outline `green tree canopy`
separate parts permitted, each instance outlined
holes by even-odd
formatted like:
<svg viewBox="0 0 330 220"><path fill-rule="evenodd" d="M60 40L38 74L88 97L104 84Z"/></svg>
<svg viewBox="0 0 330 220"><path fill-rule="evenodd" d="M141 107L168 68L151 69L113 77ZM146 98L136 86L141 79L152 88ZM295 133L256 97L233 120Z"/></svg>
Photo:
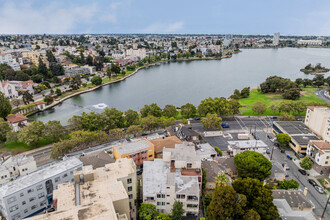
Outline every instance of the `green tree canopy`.
<svg viewBox="0 0 330 220"><path fill-rule="evenodd" d="M296 180L292 179L290 180L284 180L279 182L278 184L278 188L281 189L287 189L285 190L292 189L297 189L299 188L299 184Z"/></svg>
<svg viewBox="0 0 330 220"><path fill-rule="evenodd" d="M133 135L135 137L141 136L143 131L141 127L138 125L133 125L129 126L126 132L128 135Z"/></svg>
<svg viewBox="0 0 330 220"><path fill-rule="evenodd" d="M9 123L2 118L0 118L0 142L2 142L6 141L6 136L9 131L11 131L11 128Z"/></svg>
<svg viewBox="0 0 330 220"><path fill-rule="evenodd" d="M99 76L94 76L91 80L92 84L97 85L101 85L102 83L102 78Z"/></svg>
<svg viewBox="0 0 330 220"><path fill-rule="evenodd" d="M185 118L190 118L194 116L197 111L195 106L193 104L187 103L185 105L181 106L181 115Z"/></svg>
<svg viewBox="0 0 330 220"><path fill-rule="evenodd" d="M45 126L42 121L33 121L33 122L26 126L21 129L21 131L18 136L19 141L20 141L32 146L36 144L42 137L42 136Z"/></svg>
<svg viewBox="0 0 330 220"><path fill-rule="evenodd" d="M270 161L264 156L260 153L259 153L252 151L245 151L245 152L237 154L234 158L234 162L237 170L240 177L245 178L249 177L254 178L261 180L263 180L270 176L271 172L272 165Z"/></svg>
<svg viewBox="0 0 330 220"><path fill-rule="evenodd" d="M138 213L139 217L143 220L154 220L158 214L157 210L155 205L147 203L142 203L138 211Z"/></svg>
<svg viewBox="0 0 330 220"><path fill-rule="evenodd" d="M45 125L43 133L44 138L45 138L53 142L56 142L60 140L60 139L64 139L67 134L67 131L65 127L61 125L60 121L48 121Z"/></svg>
<svg viewBox="0 0 330 220"><path fill-rule="evenodd" d="M110 140L117 140L121 139L125 137L125 132L121 130L123 129L118 128L113 129L109 130L109 136Z"/></svg>
<svg viewBox="0 0 330 220"><path fill-rule="evenodd" d="M267 108L266 104L262 102L258 101L259 102L255 102L252 106L252 111L258 115L264 114L266 112Z"/></svg>
<svg viewBox="0 0 330 220"><path fill-rule="evenodd" d="M132 125L137 124L139 120L139 116L137 112L131 109L130 109L126 111L125 114L125 119L127 123L127 125Z"/></svg>
<svg viewBox="0 0 330 220"><path fill-rule="evenodd" d="M291 139L289 135L282 133L280 133L276 135L277 142L282 146L287 146L289 143Z"/></svg>
<svg viewBox="0 0 330 220"><path fill-rule="evenodd" d="M1 91L0 93L0 116L1 118L5 118L7 116L11 113L12 107L8 98L7 99Z"/></svg>
<svg viewBox="0 0 330 220"><path fill-rule="evenodd" d="M300 165L303 169L307 170L311 170L313 166L313 162L311 160L307 155L300 163Z"/></svg>
<svg viewBox="0 0 330 220"><path fill-rule="evenodd" d="M183 206L182 202L175 200L175 201L172 208L171 212L171 216L173 220L181 220L183 219L183 215L185 212L183 208Z"/></svg>
<svg viewBox="0 0 330 220"><path fill-rule="evenodd" d="M217 117L217 114L213 114L209 113L205 116L207 117L202 118L201 122L202 122L204 128L208 129L217 130L222 130L222 125L221 127L222 119L221 117Z"/></svg>
<svg viewBox="0 0 330 220"><path fill-rule="evenodd" d="M169 118L172 117L175 117L177 114L178 113L175 107L176 106L170 105L166 105L163 110L164 117L165 116Z"/></svg>

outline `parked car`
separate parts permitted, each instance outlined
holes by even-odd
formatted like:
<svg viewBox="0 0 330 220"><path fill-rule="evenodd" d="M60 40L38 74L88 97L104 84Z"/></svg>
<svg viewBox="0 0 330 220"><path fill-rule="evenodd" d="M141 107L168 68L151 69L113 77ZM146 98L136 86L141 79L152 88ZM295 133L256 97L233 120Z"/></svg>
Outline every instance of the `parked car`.
<svg viewBox="0 0 330 220"><path fill-rule="evenodd" d="M196 120L201 120L201 118L199 117L197 118L194 119Z"/></svg>
<svg viewBox="0 0 330 220"><path fill-rule="evenodd" d="M268 154L272 153L271 152L269 148L266 150L267 155Z"/></svg>
<svg viewBox="0 0 330 220"><path fill-rule="evenodd" d="M274 119L278 119L278 117L277 116L273 116L270 118Z"/></svg>
<svg viewBox="0 0 330 220"><path fill-rule="evenodd" d="M230 128L230 127L227 123L223 123L221 124L222 128Z"/></svg>
<svg viewBox="0 0 330 220"><path fill-rule="evenodd" d="M279 147L280 147L279 143L276 142L275 141L274 146Z"/></svg>
<svg viewBox="0 0 330 220"><path fill-rule="evenodd" d="M268 139L272 139L273 138L269 135L267 135Z"/></svg>
<svg viewBox="0 0 330 220"><path fill-rule="evenodd" d="M315 187L316 185L317 187L317 184L314 180L310 179L308 179L308 181L311 185Z"/></svg>
<svg viewBox="0 0 330 220"><path fill-rule="evenodd" d="M324 190L320 187L318 186L314 186L314 187L320 194L324 194Z"/></svg>
<svg viewBox="0 0 330 220"><path fill-rule="evenodd" d="M285 172L285 177L289 177L289 176L288 172Z"/></svg>
<svg viewBox="0 0 330 220"><path fill-rule="evenodd" d="M302 169L298 169L298 170L302 175L306 175L308 173L306 171Z"/></svg>

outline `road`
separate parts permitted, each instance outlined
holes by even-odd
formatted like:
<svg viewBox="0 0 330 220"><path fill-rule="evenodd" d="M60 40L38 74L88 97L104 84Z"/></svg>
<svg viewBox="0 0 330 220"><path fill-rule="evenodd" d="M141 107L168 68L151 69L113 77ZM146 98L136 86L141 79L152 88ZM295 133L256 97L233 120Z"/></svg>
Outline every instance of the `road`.
<svg viewBox="0 0 330 220"><path fill-rule="evenodd" d="M315 93L316 97L317 96L328 103L330 103L330 98L326 95L327 91L327 89L320 89L322 90L317 90Z"/></svg>

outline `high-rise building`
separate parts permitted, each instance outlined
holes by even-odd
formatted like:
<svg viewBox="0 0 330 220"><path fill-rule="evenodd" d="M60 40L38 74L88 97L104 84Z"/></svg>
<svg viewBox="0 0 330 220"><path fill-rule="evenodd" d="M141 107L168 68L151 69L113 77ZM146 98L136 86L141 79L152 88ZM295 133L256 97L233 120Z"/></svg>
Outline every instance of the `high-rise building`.
<svg viewBox="0 0 330 220"><path fill-rule="evenodd" d="M274 33L273 40L273 44L274 46L278 46L279 44L280 33Z"/></svg>

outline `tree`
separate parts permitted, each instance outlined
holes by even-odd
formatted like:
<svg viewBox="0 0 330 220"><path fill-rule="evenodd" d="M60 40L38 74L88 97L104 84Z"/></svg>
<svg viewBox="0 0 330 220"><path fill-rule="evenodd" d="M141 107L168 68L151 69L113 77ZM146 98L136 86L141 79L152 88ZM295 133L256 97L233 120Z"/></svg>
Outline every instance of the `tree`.
<svg viewBox="0 0 330 220"><path fill-rule="evenodd" d="M153 103L149 105L145 105L140 111L142 117L148 117L146 116L150 115L157 117L160 117L162 114L162 109L155 103Z"/></svg>
<svg viewBox="0 0 330 220"><path fill-rule="evenodd" d="M70 82L70 88L72 88L74 90L78 90L80 87L82 83L80 75L76 75Z"/></svg>
<svg viewBox="0 0 330 220"><path fill-rule="evenodd" d="M287 146L289 143L291 139L289 135L282 133L280 133L276 135L277 142L281 145L279 146Z"/></svg>
<svg viewBox="0 0 330 220"><path fill-rule="evenodd" d="M128 135L134 135L132 136L137 137L141 136L143 131L141 127L137 125L132 125L130 126L129 126L126 132Z"/></svg>
<svg viewBox="0 0 330 220"><path fill-rule="evenodd" d="M102 83L102 78L99 76L94 76L91 80L92 84L97 85L101 85Z"/></svg>
<svg viewBox="0 0 330 220"><path fill-rule="evenodd" d="M270 219L279 220L281 219L278 212L277 208L273 202L272 192L268 185L263 186L263 182L257 179L247 178L244 179L240 178L231 184L237 193L245 195L247 200L246 204L246 208L250 210L251 209L255 210L259 214L262 219Z"/></svg>
<svg viewBox="0 0 330 220"><path fill-rule="evenodd" d="M0 94L0 116L1 118L5 118L9 114L11 113L12 107L8 98L4 96L4 95L1 91Z"/></svg>
<svg viewBox="0 0 330 220"><path fill-rule="evenodd" d="M205 169L203 167L202 170L202 190L204 190L207 182L207 173Z"/></svg>
<svg viewBox="0 0 330 220"><path fill-rule="evenodd" d="M295 117L291 114L286 113L282 113L279 117L279 121L295 121Z"/></svg>
<svg viewBox="0 0 330 220"><path fill-rule="evenodd" d="M318 88L323 85L324 85L325 80L323 75L316 75L313 79L313 85L318 87Z"/></svg>
<svg viewBox="0 0 330 220"><path fill-rule="evenodd" d="M300 98L300 89L298 88L292 88L285 90L282 95L284 99L296 100Z"/></svg>
<svg viewBox="0 0 330 220"><path fill-rule="evenodd" d="M18 133L14 131L10 131L6 133L6 143L9 143L18 141Z"/></svg>
<svg viewBox="0 0 330 220"><path fill-rule="evenodd" d="M238 154L234 157L234 161L239 177L245 178L249 177L254 178L261 180L263 180L267 178L271 173L272 163L264 156L260 153L259 153L252 151L247 151Z"/></svg>
<svg viewBox="0 0 330 220"><path fill-rule="evenodd" d="M67 131L65 127L61 125L60 121L48 121L45 125L43 133L43 137L53 142L56 142L60 140L60 139L64 139L67 134Z"/></svg>
<svg viewBox="0 0 330 220"><path fill-rule="evenodd" d="M307 170L311 170L313 166L313 162L311 160L307 155L300 163L300 165L303 169Z"/></svg>
<svg viewBox="0 0 330 220"><path fill-rule="evenodd" d="M158 216L156 216L155 220L172 220L172 219L169 214L159 213L158 212Z"/></svg>
<svg viewBox="0 0 330 220"><path fill-rule="evenodd" d="M228 186L229 182L228 178L227 178L226 174L219 174L215 179L216 186L219 187Z"/></svg>
<svg viewBox="0 0 330 220"><path fill-rule="evenodd" d="M175 107L176 106L170 105L166 105L163 110L163 115L169 118L171 117L175 117L177 114L178 113Z"/></svg>
<svg viewBox="0 0 330 220"><path fill-rule="evenodd" d="M160 126L160 122L159 119L151 115L148 116L141 119L141 123L140 123L143 130L144 131L151 131L156 129Z"/></svg>
<svg viewBox="0 0 330 220"><path fill-rule="evenodd" d="M11 132L11 128L9 123L2 118L0 118L0 142L2 142L6 141L6 135L10 130Z"/></svg>
<svg viewBox="0 0 330 220"><path fill-rule="evenodd" d="M292 179L290 180L284 180L279 182L278 185L278 189L286 189L284 190L293 189L297 189L299 188L299 184L296 180Z"/></svg>
<svg viewBox="0 0 330 220"><path fill-rule="evenodd" d="M259 101L257 102L255 102L252 107L252 110L255 114L256 112L258 116L265 113L267 109L267 108L266 104Z"/></svg>
<svg viewBox="0 0 330 220"><path fill-rule="evenodd" d="M57 88L55 91L55 93L58 97L62 95L62 93L61 89Z"/></svg>
<svg viewBox="0 0 330 220"><path fill-rule="evenodd" d="M245 87L247 88L242 89L240 94L241 96L241 98L246 98L250 96L250 87Z"/></svg>
<svg viewBox="0 0 330 220"><path fill-rule="evenodd" d="M123 115L123 112L118 110L115 108L106 108L101 117L101 119L103 115L103 120L105 121L101 123L103 126L105 130L116 128L120 128L124 127L125 123L125 119Z"/></svg>
<svg viewBox="0 0 330 220"><path fill-rule="evenodd" d="M304 79L303 82L303 86L305 87L313 85L313 81L309 79Z"/></svg>
<svg viewBox="0 0 330 220"><path fill-rule="evenodd" d="M44 63L40 57L39 58L38 69L38 73L40 74L45 78L49 77L48 76L48 70L46 64L44 64Z"/></svg>
<svg viewBox="0 0 330 220"><path fill-rule="evenodd" d="M293 105L294 109L298 114L299 116L302 112L306 111L307 106L305 102L303 101L296 101L298 102L294 102Z"/></svg>
<svg viewBox="0 0 330 220"><path fill-rule="evenodd" d="M125 135L124 131L121 130L123 129L117 128L109 130L109 138L112 140L117 140L121 139L125 137Z"/></svg>
<svg viewBox="0 0 330 220"><path fill-rule="evenodd" d="M183 208L183 206L182 202L175 200L175 201L172 208L171 212L171 216L173 220L181 220L183 219L183 215L185 212Z"/></svg>
<svg viewBox="0 0 330 220"><path fill-rule="evenodd" d="M284 112L289 113L294 111L294 106L293 101L282 101L279 106L279 110L280 112Z"/></svg>
<svg viewBox="0 0 330 220"><path fill-rule="evenodd" d="M29 104L29 103L34 101L33 97L34 96L27 91L24 91L22 95L22 99L24 104Z"/></svg>
<svg viewBox="0 0 330 220"><path fill-rule="evenodd" d="M255 210L251 209L250 210L246 212L243 218L243 220L260 220L261 218L259 214Z"/></svg>
<svg viewBox="0 0 330 220"><path fill-rule="evenodd" d="M118 74L121 72L121 68L116 64L112 63L111 66L111 72L117 75Z"/></svg>
<svg viewBox="0 0 330 220"><path fill-rule="evenodd" d="M303 84L303 79L301 78L297 78L295 81L299 87L301 84Z"/></svg>
<svg viewBox="0 0 330 220"><path fill-rule="evenodd" d="M22 128L22 129L18 136L19 141L26 143L28 145L32 146L36 144L40 139L42 136L44 129L45 126L44 126L43 122L39 121L33 121L33 122L26 126Z"/></svg>
<svg viewBox="0 0 330 220"><path fill-rule="evenodd" d="M142 203L139 208L138 213L139 217L143 220L154 220L158 214L157 210L155 205L147 203Z"/></svg>
<svg viewBox="0 0 330 220"><path fill-rule="evenodd" d="M244 209L246 205L246 197L243 195L237 193L232 186L226 186L224 187L216 187L215 191L214 192L212 200L210 204L207 209L208 217L208 219L213 220L225 220L234 219L236 220L241 219L244 214Z"/></svg>
<svg viewBox="0 0 330 220"><path fill-rule="evenodd" d="M138 123L139 117L138 113L135 111L131 109L127 110L124 114L125 114L125 119L127 123L127 125L133 125Z"/></svg>
<svg viewBox="0 0 330 220"><path fill-rule="evenodd" d="M215 151L219 154L220 158L223 154L219 147L215 147Z"/></svg>
<svg viewBox="0 0 330 220"><path fill-rule="evenodd" d="M174 124L175 124L176 120L174 117L169 118L165 117L161 117L160 119L160 123L163 128L169 127L170 126Z"/></svg>
<svg viewBox="0 0 330 220"><path fill-rule="evenodd" d="M202 122L204 128L209 129L218 130L222 130L222 125L221 127L222 119L221 117L217 117L217 114L211 114L209 113L205 116L207 117L202 118L201 122Z"/></svg>
<svg viewBox="0 0 330 220"><path fill-rule="evenodd" d="M273 104L272 103L269 107L269 108L273 113L274 116L279 110L279 107L277 105Z"/></svg>
<svg viewBox="0 0 330 220"><path fill-rule="evenodd" d="M184 104L186 105L181 106L181 115L185 118L189 118L193 116L197 111L195 106L189 103Z"/></svg>
<svg viewBox="0 0 330 220"><path fill-rule="evenodd" d="M11 104L17 108L18 108L19 104L20 106L21 101L18 99L12 99Z"/></svg>

